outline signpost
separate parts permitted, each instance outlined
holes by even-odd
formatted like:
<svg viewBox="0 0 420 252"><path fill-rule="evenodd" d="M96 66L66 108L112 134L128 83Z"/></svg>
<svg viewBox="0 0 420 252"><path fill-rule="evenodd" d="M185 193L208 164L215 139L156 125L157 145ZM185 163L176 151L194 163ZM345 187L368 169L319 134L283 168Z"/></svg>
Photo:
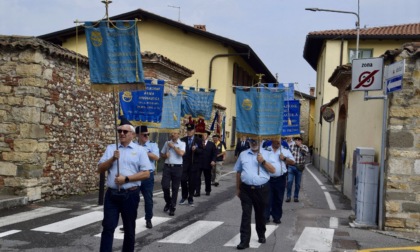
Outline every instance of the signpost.
<svg viewBox="0 0 420 252"><path fill-rule="evenodd" d="M385 67L384 73L384 77L386 81L386 89L387 93L389 93L403 89L402 88L402 83L403 75L405 71L405 58L404 60L396 62Z"/></svg>
<svg viewBox="0 0 420 252"><path fill-rule="evenodd" d="M354 59L352 62L352 91L360 91L381 90L382 88L383 62L383 58L368 58L366 59Z"/></svg>

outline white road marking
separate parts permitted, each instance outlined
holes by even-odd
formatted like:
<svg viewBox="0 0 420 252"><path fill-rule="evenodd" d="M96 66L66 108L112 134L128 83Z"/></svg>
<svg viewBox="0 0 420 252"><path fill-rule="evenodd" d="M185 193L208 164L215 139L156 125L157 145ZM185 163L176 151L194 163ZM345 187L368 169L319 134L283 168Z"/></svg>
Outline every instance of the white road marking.
<svg viewBox="0 0 420 252"><path fill-rule="evenodd" d="M145 226L145 218L143 217L136 220L136 227L135 234L137 234L143 231L147 230L147 228ZM171 219L172 218L164 217L159 217L155 216L152 218L152 222L153 226L156 226L167 221ZM124 239L124 232L119 229L124 226L122 225L121 225L117 227L114 233L114 239ZM96 235L94 236L96 237L101 237L101 233L100 233Z"/></svg>
<svg viewBox="0 0 420 252"><path fill-rule="evenodd" d="M313 172L312 173L308 167L307 168L306 170L312 175L312 176L318 184L318 185L322 186L323 184L317 177Z"/></svg>
<svg viewBox="0 0 420 252"><path fill-rule="evenodd" d="M329 223L330 228L338 228L338 218L336 217L330 217L330 225Z"/></svg>
<svg viewBox="0 0 420 252"><path fill-rule="evenodd" d="M17 233L21 232L21 230L11 230L4 232L0 233L0 238L3 237Z"/></svg>
<svg viewBox="0 0 420 252"><path fill-rule="evenodd" d="M256 226L255 224L251 224L251 231L250 248L260 248L258 247L262 244L258 243L258 236L256 232ZM231 247L236 247L240 242L240 234L237 234L237 235L226 243L225 242L224 246ZM267 239L276 229L277 229L278 225L266 225L266 231L265 235Z"/></svg>
<svg viewBox="0 0 420 252"><path fill-rule="evenodd" d="M182 229L163 239L158 242L167 243L190 244L197 240L220 225L224 223L223 222L217 221L198 221Z"/></svg>
<svg viewBox="0 0 420 252"><path fill-rule="evenodd" d="M328 205L331 211L332 210L336 210L335 204L334 203L329 192L324 192L324 194L326 198Z"/></svg>
<svg viewBox="0 0 420 252"><path fill-rule="evenodd" d="M46 216L65 211L72 210L68 208L45 207L42 207L26 212L24 212L11 215L0 218L0 227L22 222L33 219Z"/></svg>
<svg viewBox="0 0 420 252"><path fill-rule="evenodd" d="M332 247L334 233L334 229L321 228L309 227L305 227L304 231L303 231L295 245L293 249L294 252L311 252L315 251L320 252L330 252Z"/></svg>
<svg viewBox="0 0 420 252"><path fill-rule="evenodd" d="M57 233L64 233L71 230L84 226L88 225L95 222L99 221L103 219L103 212L97 211L93 211L95 212L92 212L75 217L64 220L47 225L32 229L34 231L39 231Z"/></svg>

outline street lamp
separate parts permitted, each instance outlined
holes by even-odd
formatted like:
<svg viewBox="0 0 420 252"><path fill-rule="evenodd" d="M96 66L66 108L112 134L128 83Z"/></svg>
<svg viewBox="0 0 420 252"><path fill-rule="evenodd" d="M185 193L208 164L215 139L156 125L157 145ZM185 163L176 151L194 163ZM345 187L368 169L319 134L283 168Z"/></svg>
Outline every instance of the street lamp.
<svg viewBox="0 0 420 252"><path fill-rule="evenodd" d="M346 11L336 10L327 9L313 8L305 8L305 10L317 12L316 11L332 12L348 14L352 14L356 16L357 17L356 28L357 32L356 41L356 59L360 58L359 57L359 41L360 25L360 21L359 14L355 12Z"/></svg>

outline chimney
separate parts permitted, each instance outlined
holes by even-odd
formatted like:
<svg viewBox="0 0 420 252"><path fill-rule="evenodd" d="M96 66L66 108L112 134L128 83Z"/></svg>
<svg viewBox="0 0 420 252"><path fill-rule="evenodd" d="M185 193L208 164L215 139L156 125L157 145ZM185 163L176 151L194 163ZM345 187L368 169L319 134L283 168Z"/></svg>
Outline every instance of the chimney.
<svg viewBox="0 0 420 252"><path fill-rule="evenodd" d="M194 28L204 31L206 31L206 25L194 25Z"/></svg>
<svg viewBox="0 0 420 252"><path fill-rule="evenodd" d="M315 87L310 87L310 94L311 96L315 96Z"/></svg>

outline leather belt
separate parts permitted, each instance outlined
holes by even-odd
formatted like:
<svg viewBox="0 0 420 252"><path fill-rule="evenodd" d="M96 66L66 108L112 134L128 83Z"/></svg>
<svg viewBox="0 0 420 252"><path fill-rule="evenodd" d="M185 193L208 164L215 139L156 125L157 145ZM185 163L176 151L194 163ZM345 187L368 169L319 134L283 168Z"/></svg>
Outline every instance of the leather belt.
<svg viewBox="0 0 420 252"><path fill-rule="evenodd" d="M279 176L271 176L270 179L276 179L284 176L286 174L283 174Z"/></svg>
<svg viewBox="0 0 420 252"><path fill-rule="evenodd" d="M170 167L182 167L182 164L166 164L166 163L164 164Z"/></svg>
<svg viewBox="0 0 420 252"><path fill-rule="evenodd" d="M252 189L260 189L265 187L266 185L267 187L267 183L260 185L248 185L244 183L240 184L243 185L245 187Z"/></svg>
<svg viewBox="0 0 420 252"><path fill-rule="evenodd" d="M138 189L140 187L138 186L134 186L126 189L125 188L121 188L118 190L123 191L133 191ZM117 190L119 189L109 188L112 190Z"/></svg>

